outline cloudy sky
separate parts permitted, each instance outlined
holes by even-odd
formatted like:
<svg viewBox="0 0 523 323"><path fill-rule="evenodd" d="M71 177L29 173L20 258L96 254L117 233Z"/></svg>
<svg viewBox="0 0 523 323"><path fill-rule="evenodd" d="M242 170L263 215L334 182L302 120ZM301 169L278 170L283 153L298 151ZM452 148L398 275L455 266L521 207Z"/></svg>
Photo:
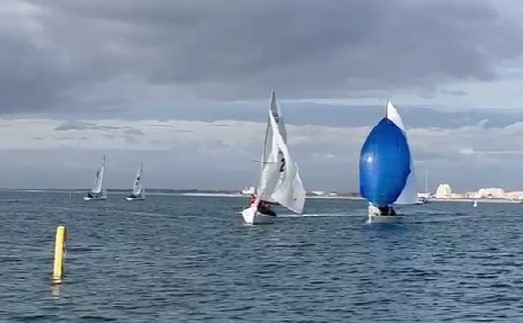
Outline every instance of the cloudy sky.
<svg viewBox="0 0 523 323"><path fill-rule="evenodd" d="M424 174L428 170L431 190L440 182L447 182L460 191L492 186L523 190L523 26L523 3L515 0L264 0L152 0L0 0L0 112L1 186L12 188L79 188L92 186L96 169L104 153L107 157L107 187L129 188L138 165L144 161L146 186L164 188L242 188L257 181L258 165L250 161L260 156L270 90L275 89L288 127L289 145L301 171L307 189L358 190L358 152L371 127L383 116L385 99L391 99L402 115L411 141L420 190L424 190Z"/></svg>

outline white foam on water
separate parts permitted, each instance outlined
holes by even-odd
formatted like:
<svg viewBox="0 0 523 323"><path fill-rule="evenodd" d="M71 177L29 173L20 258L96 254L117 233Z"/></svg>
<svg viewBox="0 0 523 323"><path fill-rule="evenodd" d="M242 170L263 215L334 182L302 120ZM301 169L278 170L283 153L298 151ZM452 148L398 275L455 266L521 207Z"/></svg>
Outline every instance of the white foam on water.
<svg viewBox="0 0 523 323"><path fill-rule="evenodd" d="M200 197L241 197L246 196L239 193L176 193L175 195L183 196Z"/></svg>
<svg viewBox="0 0 523 323"><path fill-rule="evenodd" d="M279 214L278 217L287 218L291 218L310 217L359 217L362 215L358 214L338 213L308 213L304 214Z"/></svg>

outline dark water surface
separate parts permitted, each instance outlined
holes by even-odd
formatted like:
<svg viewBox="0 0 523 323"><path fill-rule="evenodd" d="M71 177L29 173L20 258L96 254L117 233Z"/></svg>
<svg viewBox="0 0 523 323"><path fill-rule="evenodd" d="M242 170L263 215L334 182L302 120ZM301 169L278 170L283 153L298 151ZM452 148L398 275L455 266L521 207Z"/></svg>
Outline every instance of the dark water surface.
<svg viewBox="0 0 523 323"><path fill-rule="evenodd" d="M403 209L410 214L401 225L366 225L366 203L360 201L308 199L305 216L294 217L285 212L275 225L250 227L243 225L239 213L247 200L239 198L213 197L152 196L141 202L126 202L121 195L110 195L107 201L83 201L80 194L38 193L2 192L0 199L1 215L0 254L0 322L431 322L523 322L523 204L481 204L475 209L471 203L435 203ZM50 286L55 228L62 224L68 228L69 238L65 280L59 288Z"/></svg>

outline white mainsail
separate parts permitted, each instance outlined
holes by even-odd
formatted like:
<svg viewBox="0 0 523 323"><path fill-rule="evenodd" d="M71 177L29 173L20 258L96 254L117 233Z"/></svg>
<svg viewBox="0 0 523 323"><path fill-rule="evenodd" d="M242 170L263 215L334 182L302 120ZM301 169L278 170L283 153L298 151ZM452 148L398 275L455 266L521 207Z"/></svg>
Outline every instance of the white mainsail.
<svg viewBox="0 0 523 323"><path fill-rule="evenodd" d="M276 102L276 98L275 91L271 91L270 107L270 111L272 112L274 119L277 123L279 132L282 137L284 142L287 143L287 134L286 129L281 111L278 106Z"/></svg>
<svg viewBox="0 0 523 323"><path fill-rule="evenodd" d="M284 143L286 143L286 129L281 112L276 102L276 98L275 91L272 91L270 101L269 114L267 122L266 131L264 142L264 147L262 152L261 165L261 174L258 186L256 192L261 199L272 202L276 202L271 197L278 182L281 181L282 175L286 162L282 152L277 149L272 138L274 137L274 129L280 133ZM277 125L273 130L271 122L272 117Z"/></svg>
<svg viewBox="0 0 523 323"><path fill-rule="evenodd" d="M102 192L103 186L103 182L105 166L105 156L103 156L102 164L100 166L98 170L96 175L95 184L93 188L91 189L91 193L96 194L98 194Z"/></svg>
<svg viewBox="0 0 523 323"><path fill-rule="evenodd" d="M403 190L400 195L395 202L395 204L416 204L419 200L418 196L417 181L413 161L412 151L410 149L410 144L409 147L409 151L411 156L410 167L410 172L407 178L405 186ZM402 131L408 144L408 139L406 131L402 120L397 110L391 102L387 99L386 110L386 117L399 127Z"/></svg>
<svg viewBox="0 0 523 323"><path fill-rule="evenodd" d="M139 170L138 170L134 181L132 193L135 196L139 196L143 194L143 164L142 164Z"/></svg>
<svg viewBox="0 0 523 323"><path fill-rule="evenodd" d="M275 91L272 91L263 151L260 177L258 186L256 191L261 200L278 203L296 213L301 213L303 210L306 192L301 181L296 163L292 161L286 142L286 131L281 112L276 103Z"/></svg>
<svg viewBox="0 0 523 323"><path fill-rule="evenodd" d="M281 205L296 213L302 213L305 202L306 192L298 172L297 164L293 161L291 157L284 139L278 129L278 126L270 110L270 122L274 130L273 141L273 146L277 148L279 152L281 152L285 160L285 168L282 173L281 179L271 197Z"/></svg>

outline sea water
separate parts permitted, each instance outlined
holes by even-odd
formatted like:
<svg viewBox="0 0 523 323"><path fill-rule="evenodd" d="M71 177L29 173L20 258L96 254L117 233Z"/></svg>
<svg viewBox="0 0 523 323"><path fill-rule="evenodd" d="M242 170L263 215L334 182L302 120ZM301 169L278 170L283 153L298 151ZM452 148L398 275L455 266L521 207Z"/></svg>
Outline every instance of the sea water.
<svg viewBox="0 0 523 323"><path fill-rule="evenodd" d="M280 208L281 216L274 225L244 226L239 212L247 205L247 199L231 197L197 197L148 195L145 201L126 202L123 195L109 194L107 201L83 201L81 194L33 192L1 192L0 199L0 322L345 322L523 322L523 205L479 203L476 209L469 203L435 203L404 208L397 212L407 214L400 225L366 225L367 204L362 201L334 199L308 199L304 215L298 217ZM52 287L51 281L55 230L58 225L66 225L69 237L64 282Z"/></svg>

